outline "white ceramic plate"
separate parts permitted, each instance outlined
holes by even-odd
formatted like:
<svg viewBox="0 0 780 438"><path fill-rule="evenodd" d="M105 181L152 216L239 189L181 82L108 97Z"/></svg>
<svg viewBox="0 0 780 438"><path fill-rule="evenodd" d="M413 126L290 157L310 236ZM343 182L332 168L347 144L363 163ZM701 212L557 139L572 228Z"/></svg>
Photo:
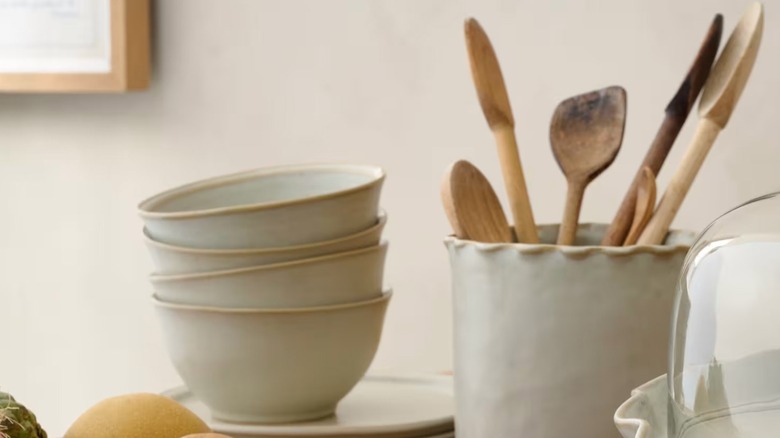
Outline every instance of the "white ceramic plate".
<svg viewBox="0 0 780 438"><path fill-rule="evenodd" d="M312 422L282 425L257 425L220 422L211 418L207 407L183 387L172 389L163 393L179 402L204 419L215 432L226 434L235 438L329 437L370 438L446 438L454 436L454 403L452 378L447 376L398 376L383 374L374 374L365 377L339 405L335 416Z"/></svg>

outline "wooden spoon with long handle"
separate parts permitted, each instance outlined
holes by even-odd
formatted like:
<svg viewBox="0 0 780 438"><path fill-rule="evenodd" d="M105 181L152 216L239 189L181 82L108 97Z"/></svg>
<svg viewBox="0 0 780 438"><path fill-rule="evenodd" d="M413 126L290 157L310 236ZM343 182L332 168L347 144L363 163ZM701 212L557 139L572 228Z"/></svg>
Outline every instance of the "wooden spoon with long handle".
<svg viewBox="0 0 780 438"><path fill-rule="evenodd" d="M504 181L507 192L516 233L519 241L529 243L539 243L538 234L528 194L514 131L515 122L498 60L488 37L478 22L472 18L465 21L465 35L473 80L476 88L481 107L498 146L498 153Z"/></svg>
<svg viewBox="0 0 780 438"><path fill-rule="evenodd" d="M699 106L700 120L693 138L667 188L652 218L637 243L648 245L661 244L665 238L671 224L695 177L719 133L726 125L743 91L753 67L760 45L763 28L763 6L759 3L754 3L745 12L729 38L721 54L713 67L709 78L705 84Z"/></svg>
<svg viewBox="0 0 780 438"><path fill-rule="evenodd" d="M637 240L652 216L655 207L656 199L656 182L655 177L652 171L649 167L645 166L642 170L641 178L637 186L637 190L634 215L631 227L623 245L627 246L636 244Z"/></svg>
<svg viewBox="0 0 780 438"><path fill-rule="evenodd" d="M614 160L621 146L626 118L626 92L622 87L614 86L565 99L558 105L553 115L550 128L550 139L554 155L568 182L568 190L563 220L559 231L557 243L561 245L573 245L575 238L582 199L587 185L609 166Z"/></svg>
<svg viewBox="0 0 780 438"><path fill-rule="evenodd" d="M511 229L497 196L486 177L471 163L462 159L452 164L446 174L441 187L441 196L445 211L455 234L458 238L491 243L513 242Z"/></svg>
<svg viewBox="0 0 780 438"><path fill-rule="evenodd" d="M665 109L665 117L615 216L601 243L606 246L618 246L622 244L632 223L632 218L637 200L638 186L643 176L643 168L648 167L654 175L658 174L668 154L687 118L703 85L709 74L719 46L722 33L723 21L722 15L717 14L713 20L696 56L684 80Z"/></svg>

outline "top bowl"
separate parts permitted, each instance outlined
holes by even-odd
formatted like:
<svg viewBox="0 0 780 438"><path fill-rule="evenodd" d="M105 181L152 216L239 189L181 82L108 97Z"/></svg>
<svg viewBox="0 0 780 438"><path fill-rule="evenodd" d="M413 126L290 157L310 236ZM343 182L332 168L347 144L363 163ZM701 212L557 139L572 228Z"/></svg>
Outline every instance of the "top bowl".
<svg viewBox="0 0 780 438"><path fill-rule="evenodd" d="M139 210L151 238L159 242L197 248L231 249L291 246L334 239L361 231L375 224L378 212L379 197L385 174L381 168L373 166L318 164L266 168L194 182L159 194L140 203Z"/></svg>

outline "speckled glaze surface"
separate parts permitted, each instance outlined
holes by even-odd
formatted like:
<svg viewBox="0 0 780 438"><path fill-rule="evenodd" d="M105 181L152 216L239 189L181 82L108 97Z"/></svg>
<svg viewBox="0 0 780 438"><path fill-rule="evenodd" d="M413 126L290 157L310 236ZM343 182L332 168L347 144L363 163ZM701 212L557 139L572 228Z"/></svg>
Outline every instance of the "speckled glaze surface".
<svg viewBox="0 0 780 438"><path fill-rule="evenodd" d="M524 436L538 438L555 438L571 435L573 427L579 437L614 437L618 435L612 420L615 410L632 388L666 371L670 318L678 275L685 255L696 235L689 232L672 232L663 246L598 247L606 225L584 224L579 227L576 247L563 247L552 244L488 244L449 238L445 240L450 256L454 305L456 428L460 438ZM555 242L558 226L540 226L541 242Z"/></svg>

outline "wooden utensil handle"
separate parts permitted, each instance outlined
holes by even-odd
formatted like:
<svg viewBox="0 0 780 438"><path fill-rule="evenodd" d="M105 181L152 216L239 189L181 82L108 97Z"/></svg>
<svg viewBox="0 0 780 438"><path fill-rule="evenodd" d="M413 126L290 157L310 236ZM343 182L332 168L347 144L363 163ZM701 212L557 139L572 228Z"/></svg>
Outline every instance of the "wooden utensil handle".
<svg viewBox="0 0 780 438"><path fill-rule="evenodd" d="M632 224L636 201L638 185L642 177L643 167L649 167L654 175L658 175L663 164L674 142L685 122L685 115L681 116L674 113L667 113L658 131L623 200L601 243L605 246L619 246L624 244Z"/></svg>
<svg viewBox="0 0 780 438"><path fill-rule="evenodd" d="M575 181L571 181L568 186L566 202L564 212L564 216L559 231L557 242L558 245L573 245L575 241L582 200L586 186L586 182Z"/></svg>
<svg viewBox="0 0 780 438"><path fill-rule="evenodd" d="M711 120L705 118L700 120L693 138L667 188L653 216L637 242L641 245L657 245L662 243L668 232L669 228L706 156L722 128Z"/></svg>
<svg viewBox="0 0 780 438"><path fill-rule="evenodd" d="M644 167L637 189L636 204L635 212L629 232L623 244L625 246L634 245L652 216L655 207L656 199L656 187L655 176L649 167Z"/></svg>
<svg viewBox="0 0 780 438"><path fill-rule="evenodd" d="M649 218L638 218L637 222L633 223L625 240L623 244L624 246L628 246L636 244L640 233L648 223Z"/></svg>
<svg viewBox="0 0 780 438"><path fill-rule="evenodd" d="M511 214L513 218L515 231L519 242L530 243L538 243L539 240L529 198L513 128L509 126L494 129L503 177L509 200Z"/></svg>

